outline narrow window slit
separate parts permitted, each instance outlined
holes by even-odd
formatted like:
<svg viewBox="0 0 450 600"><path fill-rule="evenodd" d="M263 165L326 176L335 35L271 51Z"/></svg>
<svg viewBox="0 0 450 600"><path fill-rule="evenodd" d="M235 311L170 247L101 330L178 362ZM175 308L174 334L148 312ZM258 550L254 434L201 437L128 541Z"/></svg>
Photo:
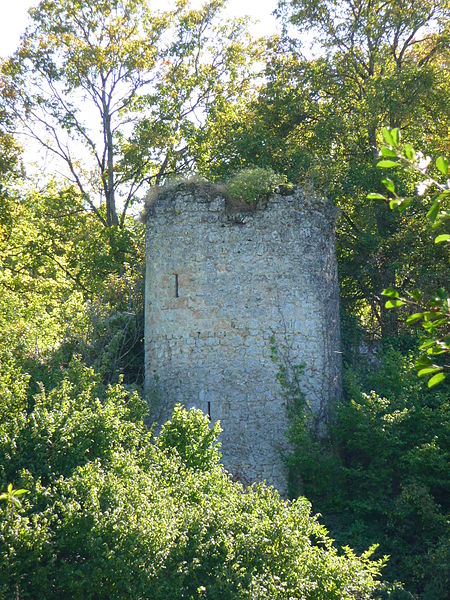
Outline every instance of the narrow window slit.
<svg viewBox="0 0 450 600"><path fill-rule="evenodd" d="M178 298L179 296L179 278L178 274L175 274L175 297Z"/></svg>
<svg viewBox="0 0 450 600"><path fill-rule="evenodd" d="M207 403L207 406L208 416L211 421L211 403L209 400Z"/></svg>

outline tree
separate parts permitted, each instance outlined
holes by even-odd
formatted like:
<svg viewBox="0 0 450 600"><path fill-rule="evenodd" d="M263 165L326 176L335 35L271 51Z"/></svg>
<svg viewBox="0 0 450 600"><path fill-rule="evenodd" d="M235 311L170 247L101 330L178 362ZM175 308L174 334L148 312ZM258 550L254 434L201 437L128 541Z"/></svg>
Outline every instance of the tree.
<svg viewBox="0 0 450 600"><path fill-rule="evenodd" d="M405 320L409 325L421 323L425 331L425 335L419 348L422 352L416 364L419 377L429 377L428 387L433 387L444 381L450 366L445 361L450 351L450 300L445 289L441 288L434 293L432 298L427 298L419 289L411 292L389 288L382 291L384 296L389 298L384 307L391 309L407 305L416 311ZM435 244L449 244L450 234L444 229L449 219L448 207L450 196L450 183L448 179L444 182L437 180L448 177L448 159L442 156L438 157L435 162L438 178L426 171L432 159L425 158L421 152L416 153L411 144L400 144L400 131L395 128L391 130L384 128L383 135L386 145L381 148L381 159L376 166L382 169L400 169L407 172L418 173L422 179L417 187L419 196L424 196L422 204L428 205L427 216L432 227L438 230L438 234L434 239ZM399 195L393 180L387 177L381 180L386 190L386 194L374 193L368 194L368 199L387 201L391 209L406 210L416 198ZM434 267L432 262L429 267Z"/></svg>
<svg viewBox="0 0 450 600"><path fill-rule="evenodd" d="M22 132L36 140L65 165L70 179L79 189L87 206L105 226L123 226L127 210L144 184L158 183L169 174L189 167L192 158L196 134L218 103L227 103L244 90L248 82L251 49L243 21L216 22L224 0L208 0L200 10L190 10L187 0L177 0L174 10L163 12L152 11L145 0L44 0L31 11L32 24L23 36L19 49L3 70L13 90L10 104L21 125Z"/></svg>
<svg viewBox="0 0 450 600"><path fill-rule="evenodd" d="M347 547L340 553L316 518L310 514L310 503L303 498L291 503L281 499L276 491L262 484L244 488L224 471L217 448L218 424L211 429L208 418L198 410L176 407L172 418L156 439L143 423L147 403L119 385L103 387L94 373L78 360L73 360L54 386L34 395L32 406L27 408L27 379L21 371L0 363L0 391L14 390L17 399L13 410L4 410L4 395L0 394L0 440L0 493L10 482L15 486L5 492L13 501L21 488L29 491L13 512L0 498L0 590L1 597L99 599L235 598L239 599L296 597L307 600L369 599L380 584L376 580L385 560L371 560L372 549L358 557Z"/></svg>
<svg viewBox="0 0 450 600"><path fill-rule="evenodd" d="M204 173L222 178L228 171L250 166L265 166L284 174L294 183L312 179L317 187L340 207L342 215L337 224L337 239L342 305L345 310L356 315L371 333L385 336L397 331L396 314L385 310L381 292L400 278L422 280L430 277L424 258L431 253L422 222L413 222L410 227L399 227L399 216L366 201L367 193L381 186L381 178L376 166L382 127L400 125L408 141L427 139L427 148L436 153L443 151L448 128L448 72L445 68L448 27L444 19L445 2L382 2L347 0L343 2L314 0L286 0L280 3L277 13L285 26L281 39L273 38L268 44L266 79L257 96L244 101L234 110L233 127L218 127L215 121L208 144L209 154L219 158L204 165ZM312 59L304 57L301 34L306 32L313 35L321 54ZM399 255L412 247L417 260L399 264ZM427 285L436 287L437 281L427 281ZM414 186L414 181L405 181L404 186ZM223 123L229 123L228 115L224 115ZM441 276L438 268L432 275Z"/></svg>
<svg viewBox="0 0 450 600"><path fill-rule="evenodd" d="M401 119L409 116L405 109L410 105L426 74L422 69L447 46L449 32L446 17L447 3L443 0L428 0L418 3L413 0L387 2L376 0L280 0L277 14L284 17L284 24L291 23L300 31L310 31L319 35L324 49L328 56L338 58L335 66L340 67L341 81L346 87L348 101L365 102L367 107L366 118L368 142L373 153L377 153L376 131L386 114L391 127L398 126ZM416 81L409 81L409 85L401 91L395 88L400 82L407 83L411 76L411 70L415 71ZM420 47L420 53L412 51Z"/></svg>
<svg viewBox="0 0 450 600"><path fill-rule="evenodd" d="M345 299L357 298L368 303L383 335L396 332L396 318L386 312L381 295L382 289L394 283L397 276L397 256L406 240L398 226L398 219L377 206L368 209L364 201L366 192L381 184L374 164L379 152L379 132L382 126L402 127L410 140L426 134L432 146L442 144L448 123L445 96L448 92L448 83L441 73L449 37L446 2L433 0L422 2L387 2L368 0L280 0L277 15L300 32L311 31L320 38L327 70L320 88L322 92L320 100L325 106L324 115L328 114L330 126L325 125L329 155L324 157L325 171L330 167L330 190L344 212L338 238ZM299 39L293 39L290 44L299 52Z"/></svg>

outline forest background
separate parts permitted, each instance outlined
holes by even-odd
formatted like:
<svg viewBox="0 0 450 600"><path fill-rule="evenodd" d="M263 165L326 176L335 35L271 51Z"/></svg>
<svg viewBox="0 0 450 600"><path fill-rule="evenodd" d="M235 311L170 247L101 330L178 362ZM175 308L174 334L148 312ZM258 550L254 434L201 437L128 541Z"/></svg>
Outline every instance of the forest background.
<svg viewBox="0 0 450 600"><path fill-rule="evenodd" d="M444 230L448 207L448 164L443 157L448 147L448 15L445 1L281 0L276 7L278 34L261 38L250 35L246 19L223 18L223 1L213 0L193 9L183 0L160 12L140 0L42 0L31 12L31 21L14 54L1 64L0 145L0 473L2 494L0 588L3 595L55 597L64 592L72 597L137 598L151 590L151 597L269 597L340 598L344 597L445 598L449 587L448 474L449 440L448 384L443 378L448 368L447 238ZM160 437L150 436L142 425L143 343L143 226L136 217L147 188L192 175L223 183L234 195L249 191L249 201L282 185L310 182L340 208L337 234L345 387L327 439L314 439L300 391L293 390L291 496L299 501L289 506L263 487L247 493L226 478L218 462L215 428L210 431L202 415L179 411ZM349 544L358 554L377 543L372 559L389 554L381 585L373 580L380 563L336 551L301 497L306 496L339 547ZM242 513L252 516L253 528L243 533ZM288 394L291 373L283 373ZM173 564L173 578L162 577ZM303 572L294 557L303 556Z"/></svg>

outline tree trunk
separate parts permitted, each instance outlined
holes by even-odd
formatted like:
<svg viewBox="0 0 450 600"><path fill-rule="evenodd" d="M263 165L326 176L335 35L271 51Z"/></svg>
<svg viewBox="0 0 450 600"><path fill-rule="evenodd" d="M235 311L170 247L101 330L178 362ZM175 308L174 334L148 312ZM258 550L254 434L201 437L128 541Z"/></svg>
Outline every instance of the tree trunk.
<svg viewBox="0 0 450 600"><path fill-rule="evenodd" d="M111 117L109 113L105 113L104 121L105 125L105 132L107 148L107 185L106 198L107 218L108 226L118 226L119 224L115 201L114 176L114 160L113 137L111 129Z"/></svg>

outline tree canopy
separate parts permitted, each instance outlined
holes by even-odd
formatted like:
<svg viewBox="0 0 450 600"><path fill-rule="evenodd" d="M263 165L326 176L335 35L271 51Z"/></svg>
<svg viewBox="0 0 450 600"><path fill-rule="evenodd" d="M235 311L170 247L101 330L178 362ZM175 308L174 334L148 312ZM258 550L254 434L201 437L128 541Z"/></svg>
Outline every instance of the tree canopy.
<svg viewBox="0 0 450 600"><path fill-rule="evenodd" d="M107 226L123 226L126 212L144 184L158 183L166 176L187 168L195 155L195 136L218 104L225 104L243 92L248 85L254 48L246 35L244 21L218 21L223 0L211 0L197 10L190 9L187 1L179 0L172 11L153 11L145 0L87 0L81 3L77 0L44 0L30 11L32 23L23 36L20 47L4 70L11 89L10 106L22 133L34 139L63 163L69 180L77 186L87 207Z"/></svg>

